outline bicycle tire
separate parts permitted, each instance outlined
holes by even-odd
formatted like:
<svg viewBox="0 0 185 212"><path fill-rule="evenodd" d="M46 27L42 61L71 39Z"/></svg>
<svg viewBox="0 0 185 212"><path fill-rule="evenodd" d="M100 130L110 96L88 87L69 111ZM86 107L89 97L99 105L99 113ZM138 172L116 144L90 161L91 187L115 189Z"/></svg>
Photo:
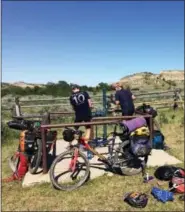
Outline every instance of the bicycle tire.
<svg viewBox="0 0 185 212"><path fill-rule="evenodd" d="M31 156L34 157L33 160L35 159L36 160L35 164L35 165L33 168L32 165L33 165L30 159L28 160L30 160L29 163L29 172L32 174L36 174L39 167L41 163L42 157L42 143L41 139L36 139L37 145L38 145L38 149L35 155ZM35 158L36 156L36 159Z"/></svg>
<svg viewBox="0 0 185 212"><path fill-rule="evenodd" d="M126 166L126 164L124 167L120 167L120 170L123 175L129 176L136 175L142 172L142 166L139 166L137 167L136 163L138 162L138 166L139 165L139 160L140 162L139 158L136 162L136 160L135 161L136 168L132 167L129 167L129 165ZM124 141L120 146L122 148L123 152L122 152L125 157L126 155L126 151L124 151L130 143L130 141L128 140ZM133 158L129 160L130 162L135 159Z"/></svg>
<svg viewBox="0 0 185 212"><path fill-rule="evenodd" d="M71 191L76 189L83 185L87 180L89 176L90 172L90 165L88 160L86 156L80 151L78 151L78 153L83 159L85 163L86 169L86 171L84 177L76 184L72 186L67 186L59 185L57 181L54 176L55 167L58 162L58 161L62 160L62 157L63 159L65 155L72 154L74 150L73 148L73 150L69 150L62 153L56 157L51 166L50 171L50 179L54 187L60 190L67 191Z"/></svg>

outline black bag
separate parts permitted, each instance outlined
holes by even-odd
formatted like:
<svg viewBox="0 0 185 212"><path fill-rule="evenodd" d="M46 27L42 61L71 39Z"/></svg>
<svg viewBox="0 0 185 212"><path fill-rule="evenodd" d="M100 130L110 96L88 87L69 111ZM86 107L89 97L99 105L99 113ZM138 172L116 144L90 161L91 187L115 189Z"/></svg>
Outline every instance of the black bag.
<svg viewBox="0 0 185 212"><path fill-rule="evenodd" d="M56 138L57 135L57 131L48 131L46 137L46 143L48 144L53 143L53 142Z"/></svg>
<svg viewBox="0 0 185 212"><path fill-rule="evenodd" d="M25 141L23 142L25 142L24 146L25 144L24 148L25 150L23 151L28 152L32 151L30 152L34 151L34 142L36 142L36 134L34 132L28 131L26 132L25 133Z"/></svg>
<svg viewBox="0 0 185 212"><path fill-rule="evenodd" d="M7 123L8 127L16 130L26 130L30 128L32 128L33 123L31 121L19 120L12 120L14 121L10 121Z"/></svg>
<svg viewBox="0 0 185 212"><path fill-rule="evenodd" d="M137 107L135 111L137 112L135 113L139 112L147 114L152 115L153 119L154 118L158 115L156 110L152 107L149 105L144 104L142 105Z"/></svg>
<svg viewBox="0 0 185 212"><path fill-rule="evenodd" d="M164 165L166 166L162 166L158 167L154 173L154 175L157 179L165 181L167 181L171 180L174 175L175 171L176 171L180 168L172 166L170 166Z"/></svg>
<svg viewBox="0 0 185 212"><path fill-rule="evenodd" d="M67 129L63 131L63 139L67 142L72 142L74 139L74 134L75 134L73 130L69 129Z"/></svg>
<svg viewBox="0 0 185 212"><path fill-rule="evenodd" d="M148 202L148 196L144 193L136 192L132 192L127 194L124 196L124 201L128 203L130 205L136 208L145 208Z"/></svg>

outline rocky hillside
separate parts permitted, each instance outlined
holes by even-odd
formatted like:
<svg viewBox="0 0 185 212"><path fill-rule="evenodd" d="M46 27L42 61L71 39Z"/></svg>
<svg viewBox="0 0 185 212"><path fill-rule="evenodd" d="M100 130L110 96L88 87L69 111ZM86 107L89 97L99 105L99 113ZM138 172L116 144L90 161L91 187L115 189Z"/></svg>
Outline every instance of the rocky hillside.
<svg viewBox="0 0 185 212"><path fill-rule="evenodd" d="M11 85L14 86L25 88L28 87L32 88L36 86L41 87L45 85L41 84L28 83L21 81L18 82L10 83L2 83L3 88L4 88Z"/></svg>
<svg viewBox="0 0 185 212"><path fill-rule="evenodd" d="M154 74L150 72L143 72L127 76L120 79L120 82L130 85L133 89L136 89L141 90L146 88L147 86L147 89L170 89L173 87L183 87L184 85L184 71L176 70L168 70L164 71L161 71L160 74Z"/></svg>

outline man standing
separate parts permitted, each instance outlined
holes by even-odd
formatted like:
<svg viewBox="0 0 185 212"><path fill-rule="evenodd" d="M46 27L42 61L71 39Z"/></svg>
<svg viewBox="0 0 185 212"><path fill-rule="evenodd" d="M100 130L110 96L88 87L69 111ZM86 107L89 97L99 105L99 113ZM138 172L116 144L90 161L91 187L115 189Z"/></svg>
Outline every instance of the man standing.
<svg viewBox="0 0 185 212"><path fill-rule="evenodd" d="M78 122L90 122L92 118L91 110L92 106L92 104L91 99L89 95L86 91L80 91L80 87L76 84L72 86L72 94L70 97L70 102L72 106L74 111L75 111L75 123ZM90 135L90 130L91 126L87 125L89 126L86 126L86 138L89 139ZM77 125L76 129L80 128Z"/></svg>
<svg viewBox="0 0 185 212"><path fill-rule="evenodd" d="M131 93L130 89L124 89L122 85L119 84L121 83L117 83L114 85L115 91L116 89L115 97L115 101L116 105L120 105L121 107L122 112L122 116L130 116L134 114L135 109L133 101L136 97Z"/></svg>

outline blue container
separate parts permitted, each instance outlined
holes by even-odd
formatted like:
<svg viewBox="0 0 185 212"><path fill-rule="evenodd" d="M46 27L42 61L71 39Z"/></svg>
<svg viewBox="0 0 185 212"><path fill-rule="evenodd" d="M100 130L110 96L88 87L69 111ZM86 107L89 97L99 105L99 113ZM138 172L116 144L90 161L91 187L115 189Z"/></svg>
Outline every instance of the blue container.
<svg viewBox="0 0 185 212"><path fill-rule="evenodd" d="M93 153L92 152L88 150L87 152L87 156L88 160L91 160L93 157Z"/></svg>
<svg viewBox="0 0 185 212"><path fill-rule="evenodd" d="M162 131L156 130L154 131L153 142L153 149L164 149L164 135L160 132Z"/></svg>

